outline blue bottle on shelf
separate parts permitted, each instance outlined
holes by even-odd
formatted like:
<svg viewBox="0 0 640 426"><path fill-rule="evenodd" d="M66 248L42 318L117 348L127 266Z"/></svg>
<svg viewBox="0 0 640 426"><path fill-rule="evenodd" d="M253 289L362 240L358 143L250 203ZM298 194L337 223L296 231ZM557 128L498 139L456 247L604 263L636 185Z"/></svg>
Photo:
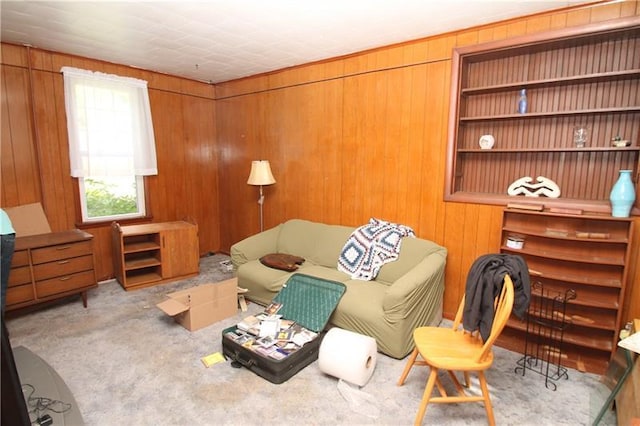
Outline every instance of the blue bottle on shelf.
<svg viewBox="0 0 640 426"><path fill-rule="evenodd" d="M527 102L527 98L526 89L521 89L518 101L518 113L522 114L526 114L528 106Z"/></svg>

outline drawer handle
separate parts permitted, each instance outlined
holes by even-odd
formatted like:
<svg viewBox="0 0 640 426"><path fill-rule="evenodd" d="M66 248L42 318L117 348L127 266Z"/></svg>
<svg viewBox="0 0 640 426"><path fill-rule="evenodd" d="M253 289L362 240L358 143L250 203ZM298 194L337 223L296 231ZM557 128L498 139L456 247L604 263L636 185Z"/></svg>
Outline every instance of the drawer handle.
<svg viewBox="0 0 640 426"><path fill-rule="evenodd" d="M61 250L65 250L70 248L73 246L60 246L56 247L56 250L61 251Z"/></svg>
<svg viewBox="0 0 640 426"><path fill-rule="evenodd" d="M67 276L59 278L60 281L66 281L72 278L70 277L72 276Z"/></svg>
<svg viewBox="0 0 640 426"><path fill-rule="evenodd" d="M70 263L70 260L61 260L56 263L60 265Z"/></svg>

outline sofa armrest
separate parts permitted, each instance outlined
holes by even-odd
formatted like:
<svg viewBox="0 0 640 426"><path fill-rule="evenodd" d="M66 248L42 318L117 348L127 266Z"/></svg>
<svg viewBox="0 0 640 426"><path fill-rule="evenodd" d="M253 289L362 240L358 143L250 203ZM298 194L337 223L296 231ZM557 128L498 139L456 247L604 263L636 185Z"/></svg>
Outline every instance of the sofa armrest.
<svg viewBox="0 0 640 426"><path fill-rule="evenodd" d="M281 224L275 227L246 238L232 245L230 251L231 260L235 268L249 261L258 259L267 254L276 252L277 244L277 240L280 232Z"/></svg>
<svg viewBox="0 0 640 426"><path fill-rule="evenodd" d="M424 300L429 293L433 293L433 286L440 287L437 294L443 295L444 289L444 275L446 260L446 250L442 250L425 258L411 270L397 280L386 290L383 302L383 309L387 320L394 322L401 320L409 316L410 312L415 309L421 309L417 306L433 302Z"/></svg>

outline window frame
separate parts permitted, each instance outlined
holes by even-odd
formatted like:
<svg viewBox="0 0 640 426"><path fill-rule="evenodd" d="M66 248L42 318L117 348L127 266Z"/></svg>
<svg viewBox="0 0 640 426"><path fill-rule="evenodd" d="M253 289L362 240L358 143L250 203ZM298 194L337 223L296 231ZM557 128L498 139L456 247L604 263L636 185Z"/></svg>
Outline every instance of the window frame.
<svg viewBox="0 0 640 426"><path fill-rule="evenodd" d="M76 178L77 184L79 207L81 220L83 224L110 223L114 221L122 222L121 221L144 219L150 216L147 213L147 201L146 180L144 176L136 175L136 192L138 207L138 212L96 217L97 218L88 218L86 194L84 180L92 177Z"/></svg>

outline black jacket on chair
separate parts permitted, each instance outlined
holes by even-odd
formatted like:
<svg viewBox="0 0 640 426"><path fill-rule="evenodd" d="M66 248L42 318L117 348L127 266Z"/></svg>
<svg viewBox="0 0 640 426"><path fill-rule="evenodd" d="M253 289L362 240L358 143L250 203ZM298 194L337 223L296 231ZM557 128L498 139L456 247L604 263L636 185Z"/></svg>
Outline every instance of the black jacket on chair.
<svg viewBox="0 0 640 426"><path fill-rule="evenodd" d="M494 300L501 292L505 275L508 274L511 278L514 285L514 303L512 312L520 318L523 317L529 306L531 294L530 278L527 264L521 256L506 254L488 254L480 257L474 262L467 277L465 293L465 303L463 315L463 326L465 330L470 331L480 330L480 334L484 341L490 334L494 313Z"/></svg>

